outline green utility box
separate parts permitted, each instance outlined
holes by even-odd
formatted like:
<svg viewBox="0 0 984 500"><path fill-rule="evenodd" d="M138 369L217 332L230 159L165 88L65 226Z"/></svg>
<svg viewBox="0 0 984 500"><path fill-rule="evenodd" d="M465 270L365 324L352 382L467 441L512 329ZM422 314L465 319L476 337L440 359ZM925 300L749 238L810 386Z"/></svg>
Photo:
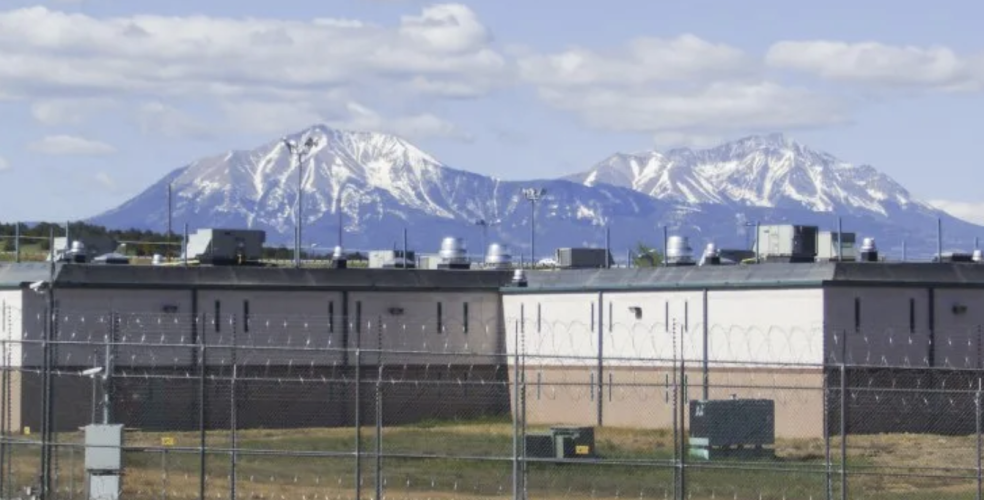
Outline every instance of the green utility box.
<svg viewBox="0 0 984 500"><path fill-rule="evenodd" d="M690 422L689 431L690 455L696 458L706 459L737 457L746 458L774 456L773 446L775 441L775 412L774 401L763 399L740 399L734 398L729 400L706 400L690 402Z"/></svg>
<svg viewBox="0 0 984 500"><path fill-rule="evenodd" d="M546 433L530 433L525 436L525 443L526 457L531 458L554 459L558 460L592 458L596 456L595 449L594 427L553 427Z"/></svg>

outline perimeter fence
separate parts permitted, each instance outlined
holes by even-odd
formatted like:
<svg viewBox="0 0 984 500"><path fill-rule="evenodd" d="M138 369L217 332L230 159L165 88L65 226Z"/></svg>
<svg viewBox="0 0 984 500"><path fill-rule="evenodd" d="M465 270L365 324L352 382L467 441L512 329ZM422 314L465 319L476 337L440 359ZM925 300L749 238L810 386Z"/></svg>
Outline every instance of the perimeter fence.
<svg viewBox="0 0 984 500"><path fill-rule="evenodd" d="M397 316L353 319L336 316L247 315L64 311L28 315L5 309L0 347L0 498L88 499L93 471L86 469L85 426L106 423L123 425L121 498L130 499L412 499L486 498L795 499L982 498L981 328L924 334L885 330L844 334L810 328L755 329L732 325L612 325L600 333L589 325L566 322L521 323L484 317L466 323Z"/></svg>

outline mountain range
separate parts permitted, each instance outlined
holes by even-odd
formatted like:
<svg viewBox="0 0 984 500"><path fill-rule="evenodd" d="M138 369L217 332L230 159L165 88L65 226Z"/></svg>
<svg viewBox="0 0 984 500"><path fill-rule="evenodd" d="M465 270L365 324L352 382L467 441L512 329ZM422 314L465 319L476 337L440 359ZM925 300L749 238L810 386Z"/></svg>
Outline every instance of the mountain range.
<svg viewBox="0 0 984 500"><path fill-rule="evenodd" d="M508 244L516 255L529 254L531 216L535 217L537 257L547 256L558 246L603 246L608 225L613 249L618 255L641 242L651 244L662 240L662 225L674 234L689 235L695 248L712 241L720 246L747 247L752 236L748 228L756 222L810 224L833 230L840 216L845 230L876 238L884 251L898 250L904 240L910 256L928 256L936 251L936 219L944 220L946 248L966 248L984 228L957 219L917 199L891 178L868 165L855 166L778 134L752 136L709 149L680 149L613 155L585 171L559 179L507 181L447 166L402 138L380 133L344 131L318 125L287 136L287 140L314 145L302 160L304 246L333 247L338 241L340 219L343 227L343 246L349 249L389 248L401 244L405 228L411 247L423 252L436 251L444 235L464 236L475 254L489 241ZM247 227L267 230L268 242L292 245L298 188L298 161L281 139L247 151L232 151L193 162L176 170L120 206L92 218L88 222L115 228L165 229L168 185L173 191L172 219L176 227ZM536 204L529 202L521 191L528 187L543 188L544 194Z"/></svg>

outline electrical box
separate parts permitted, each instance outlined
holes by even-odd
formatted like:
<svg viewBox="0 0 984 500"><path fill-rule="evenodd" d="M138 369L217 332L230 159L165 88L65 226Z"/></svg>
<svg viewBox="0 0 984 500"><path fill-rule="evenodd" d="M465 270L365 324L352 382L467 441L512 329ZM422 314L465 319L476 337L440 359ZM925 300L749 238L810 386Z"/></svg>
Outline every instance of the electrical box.
<svg viewBox="0 0 984 500"><path fill-rule="evenodd" d="M121 477L118 475L91 475L89 478L89 500L118 500L121 496Z"/></svg>
<svg viewBox="0 0 984 500"><path fill-rule="evenodd" d="M756 250L760 258L766 261L787 262L812 262L816 261L817 251L818 226L790 225L764 225L759 227Z"/></svg>
<svg viewBox="0 0 984 500"><path fill-rule="evenodd" d="M558 267L571 269L582 268L605 268L607 264L611 262L611 257L607 249L601 248L558 248L555 257Z"/></svg>
<svg viewBox="0 0 984 500"><path fill-rule="evenodd" d="M550 433L532 433L525 436L525 443L526 456L530 458L549 458L561 460L566 459L591 458L595 456L595 448L594 429L590 427L555 427L550 429Z"/></svg>
<svg viewBox="0 0 984 500"><path fill-rule="evenodd" d="M856 233L839 233L831 231L823 231L818 234L817 245L817 259L822 261L835 260L838 256L838 244L840 244L840 252L839 256L842 261L855 261L857 256L856 247Z"/></svg>
<svg viewBox="0 0 984 500"><path fill-rule="evenodd" d="M119 472L122 468L123 426L119 424L93 424L85 427L85 467L88 471L111 472Z"/></svg>
<svg viewBox="0 0 984 500"><path fill-rule="evenodd" d="M713 400L691 401L689 409L690 425L690 442L692 455L708 459L714 454L721 455L731 451L750 449L754 451L767 452L766 447L774 445L775 439L775 405L773 400L759 399L732 399L728 400Z"/></svg>

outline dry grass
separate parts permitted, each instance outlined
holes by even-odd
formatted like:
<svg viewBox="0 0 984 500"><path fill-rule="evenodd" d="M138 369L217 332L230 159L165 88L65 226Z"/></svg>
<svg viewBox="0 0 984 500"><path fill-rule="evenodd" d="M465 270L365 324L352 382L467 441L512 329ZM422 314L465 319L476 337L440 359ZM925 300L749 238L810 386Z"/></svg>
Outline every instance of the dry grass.
<svg viewBox="0 0 984 500"><path fill-rule="evenodd" d="M505 498L511 497L512 461L512 424L490 421L472 423L435 423L385 428L382 437L385 454L419 454L430 458L385 457L383 463L386 498L452 499ZM349 428L288 430L241 430L238 442L243 449L237 464L237 497L247 499L331 499L354 497L354 430ZM849 489L853 496L880 499L897 498L970 499L976 492L976 438L919 435L850 436L848 443ZM601 428L596 433L597 450L605 460L650 460L643 466L596 464L566 465L531 463L528 468L530 498L662 498L673 493L673 470L667 466L673 455L673 440L670 432ZM691 499L730 498L773 499L824 498L826 482L823 440L780 440L774 460L689 462L687 482ZM147 449L126 453L125 498L161 498L166 485L167 498L198 498L198 433L173 433L177 447L168 453L165 475L158 433L128 432L127 447ZM230 445L229 432L209 432L207 445L217 450L207 456L207 497L229 498L230 455L222 449ZM59 490L82 492L83 478L81 450L58 452ZM15 486L30 484L38 469L38 448L15 447L11 459ZM363 457L362 498L374 497L375 458ZM836 438L830 443L833 460L831 480L835 492L839 492L840 443ZM363 429L362 442L365 453L375 450L374 430ZM80 433L58 436L63 443L80 443ZM306 452L336 452L340 457L299 456ZM287 456L254 455L250 452L276 450Z"/></svg>

